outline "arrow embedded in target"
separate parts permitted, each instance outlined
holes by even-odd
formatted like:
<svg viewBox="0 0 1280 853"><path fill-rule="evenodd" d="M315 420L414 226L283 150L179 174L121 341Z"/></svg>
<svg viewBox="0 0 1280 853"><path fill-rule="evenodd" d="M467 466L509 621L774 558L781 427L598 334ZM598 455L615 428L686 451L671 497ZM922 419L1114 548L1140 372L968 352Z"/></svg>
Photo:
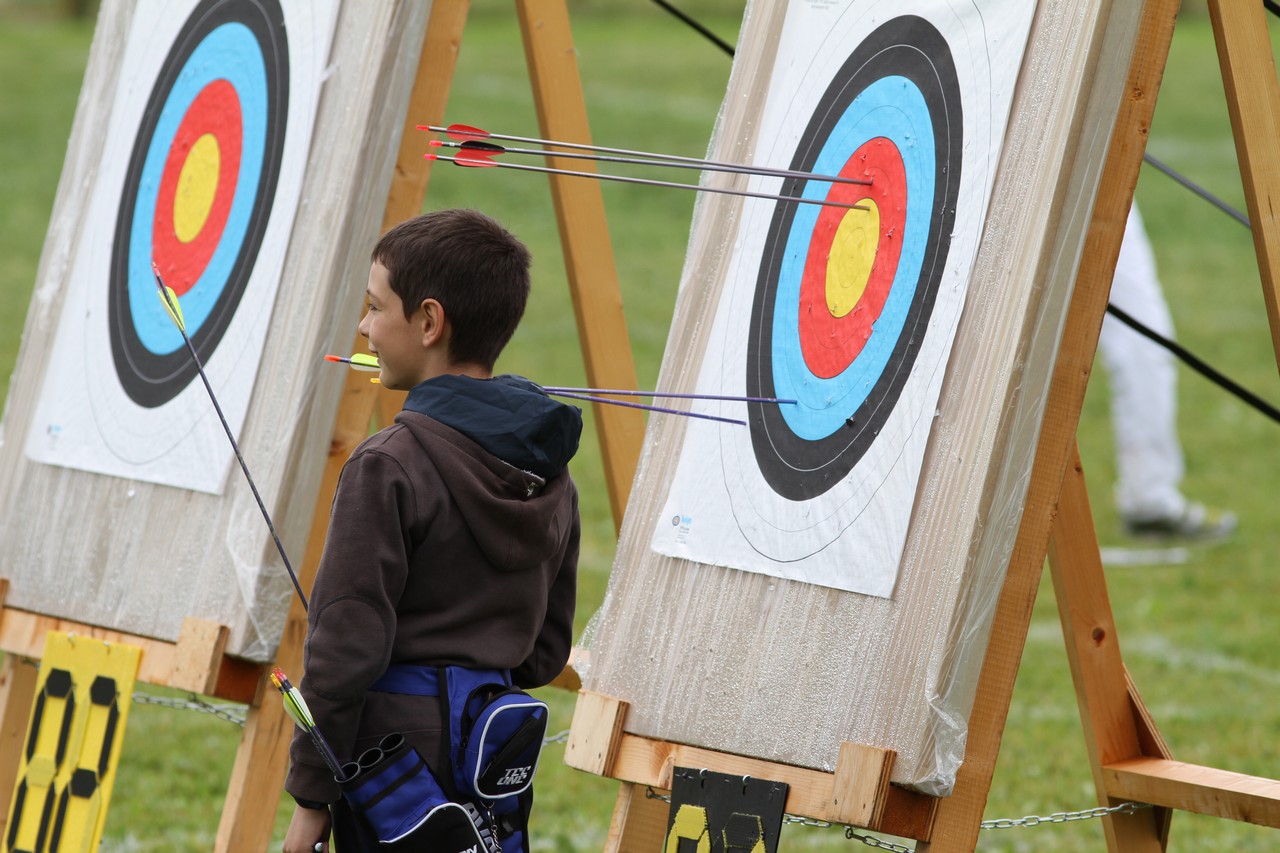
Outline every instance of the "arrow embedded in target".
<svg viewBox="0 0 1280 853"><path fill-rule="evenodd" d="M630 156L614 156L603 152L626 149L592 149L588 151L555 151L544 148L535 149L505 146L479 139L459 140L430 140L429 146L456 148L490 158L505 154L555 157L646 166L652 166L801 179L816 182L871 186L872 180L736 164L645 152L627 152Z"/></svg>
<svg viewBox="0 0 1280 853"><path fill-rule="evenodd" d="M797 400L766 397L759 397L631 390L548 386L537 386L550 395L684 416L740 425L746 425L741 420L613 399L612 396L637 396L641 397L743 402L794 405ZM355 370L367 371L380 370L380 365L377 358L369 354L358 353L348 357L325 355L324 359L329 362L349 364Z"/></svg>
<svg viewBox="0 0 1280 853"><path fill-rule="evenodd" d="M792 196L776 195L709 186L579 171L501 162L492 159L486 154L474 151L461 151L457 157L442 156L428 153L423 156L426 160L450 162L462 167L494 167L522 171L535 172L651 186L664 187L745 197L846 209L869 210L866 206Z"/></svg>

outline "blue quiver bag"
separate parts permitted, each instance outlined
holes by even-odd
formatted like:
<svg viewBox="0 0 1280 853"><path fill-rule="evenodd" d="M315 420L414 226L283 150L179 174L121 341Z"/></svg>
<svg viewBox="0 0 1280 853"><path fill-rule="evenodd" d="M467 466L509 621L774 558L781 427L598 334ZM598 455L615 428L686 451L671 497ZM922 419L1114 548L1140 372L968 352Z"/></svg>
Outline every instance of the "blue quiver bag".
<svg viewBox="0 0 1280 853"><path fill-rule="evenodd" d="M403 844L437 853L473 853L489 849L471 813L460 804L450 801L420 754L406 743L400 734L390 734L383 738L378 747L367 750L355 761L343 766L343 778L338 780L345 799L383 845Z"/></svg>
<svg viewBox="0 0 1280 853"><path fill-rule="evenodd" d="M531 788L546 731L549 713L545 703L512 686L506 673L478 671L446 666L445 671L454 781L464 796L477 798L498 816L518 809L520 796Z"/></svg>

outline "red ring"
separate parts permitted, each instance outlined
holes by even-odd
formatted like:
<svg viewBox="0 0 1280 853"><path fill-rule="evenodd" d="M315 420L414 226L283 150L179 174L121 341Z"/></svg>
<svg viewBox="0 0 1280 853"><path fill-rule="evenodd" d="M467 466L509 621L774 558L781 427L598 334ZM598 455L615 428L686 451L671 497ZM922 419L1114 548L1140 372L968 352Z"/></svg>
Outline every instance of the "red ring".
<svg viewBox="0 0 1280 853"><path fill-rule="evenodd" d="M243 134L240 102L233 86L225 78L212 81L195 97L174 135L162 174L153 220L153 248L155 260L165 272L166 283L180 296L188 292L199 279L219 244L230 212L239 174ZM198 234L189 242L183 243L174 232L175 201L179 176L194 143L206 134L212 135L219 145L220 167L212 206Z"/></svg>
<svg viewBox="0 0 1280 853"><path fill-rule="evenodd" d="M823 207L815 223L800 284L799 339L805 364L816 377L827 379L839 375L857 358L869 338L886 301L898 267L907 205L905 168L901 155L892 141L879 136L867 141L851 155L839 173L841 177L869 179L872 185L833 184L826 199L848 205L870 199L880 210L880 233L869 277L861 297L852 310L838 318L831 313L826 296L827 265L836 233L845 216L863 216L863 211L839 207Z"/></svg>

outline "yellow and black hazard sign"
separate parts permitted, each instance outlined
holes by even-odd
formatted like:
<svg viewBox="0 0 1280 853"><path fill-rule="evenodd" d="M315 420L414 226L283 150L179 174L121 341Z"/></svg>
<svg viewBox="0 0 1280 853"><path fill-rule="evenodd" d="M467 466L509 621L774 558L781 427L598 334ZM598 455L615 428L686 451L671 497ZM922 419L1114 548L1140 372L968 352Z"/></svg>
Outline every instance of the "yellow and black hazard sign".
<svg viewBox="0 0 1280 853"><path fill-rule="evenodd" d="M51 853L96 850L100 841L141 655L140 648L50 631L48 635L7 824L0 850L4 853Z"/></svg>

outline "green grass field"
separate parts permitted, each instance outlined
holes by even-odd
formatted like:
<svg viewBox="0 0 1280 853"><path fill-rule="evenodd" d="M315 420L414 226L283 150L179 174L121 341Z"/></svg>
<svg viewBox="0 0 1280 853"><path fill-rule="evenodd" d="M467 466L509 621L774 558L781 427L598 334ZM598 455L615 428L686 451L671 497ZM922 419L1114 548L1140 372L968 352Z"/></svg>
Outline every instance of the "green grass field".
<svg viewBox="0 0 1280 853"><path fill-rule="evenodd" d="M1127 665L1177 758L1263 776L1280 777L1280 668L1276 662L1279 528L1275 508L1277 426L1186 370L1181 371L1180 427L1187 454L1186 491L1196 498L1238 511L1242 529L1229 543L1194 550L1185 564L1110 568L1108 580ZM7 393L92 33L91 24L66 23L29 4L0 5L0 395ZM644 0L627 0L624 15L599 2L575 6L575 35L595 141L602 144L699 156L706 148L730 67L725 55ZM1249 233L1149 168L1137 188L1181 341L1214 365L1269 399L1280 400L1276 366ZM133 710L103 851L210 850L239 733L234 725L207 715L140 704ZM1094 795L1051 585L1046 576L1036 606L986 815L1014 817L1090 808ZM495 214L532 246L535 257L535 294L528 317L499 367L563 385L582 382L583 373L546 180L538 176L440 167L430 180L428 207L477 206ZM688 234L693 194L604 184L604 192L634 354L642 388L656 380ZM1180 23L1151 134L1151 152L1242 208L1243 200L1208 21L1196 16ZM535 137L537 128L515 19L506 4L480 0L465 37L447 119ZM534 840L539 850L584 851L601 849L617 786L561 766L562 745L551 745L541 768ZM615 540L593 430L573 471L582 489L585 523L579 627L603 597ZM1087 395L1079 436L1103 545L1125 545L1108 493L1113 471L1105 379L1100 370ZM1280 850L1280 833L1245 825L1178 813L1173 820L1171 850ZM982 833L978 848L985 851L1078 851L1104 848L1098 820ZM787 827L782 850L844 850L851 844L839 830ZM731 42L736 37L735 0L701 3L708 24ZM573 698L551 693L554 729L567 728Z"/></svg>

